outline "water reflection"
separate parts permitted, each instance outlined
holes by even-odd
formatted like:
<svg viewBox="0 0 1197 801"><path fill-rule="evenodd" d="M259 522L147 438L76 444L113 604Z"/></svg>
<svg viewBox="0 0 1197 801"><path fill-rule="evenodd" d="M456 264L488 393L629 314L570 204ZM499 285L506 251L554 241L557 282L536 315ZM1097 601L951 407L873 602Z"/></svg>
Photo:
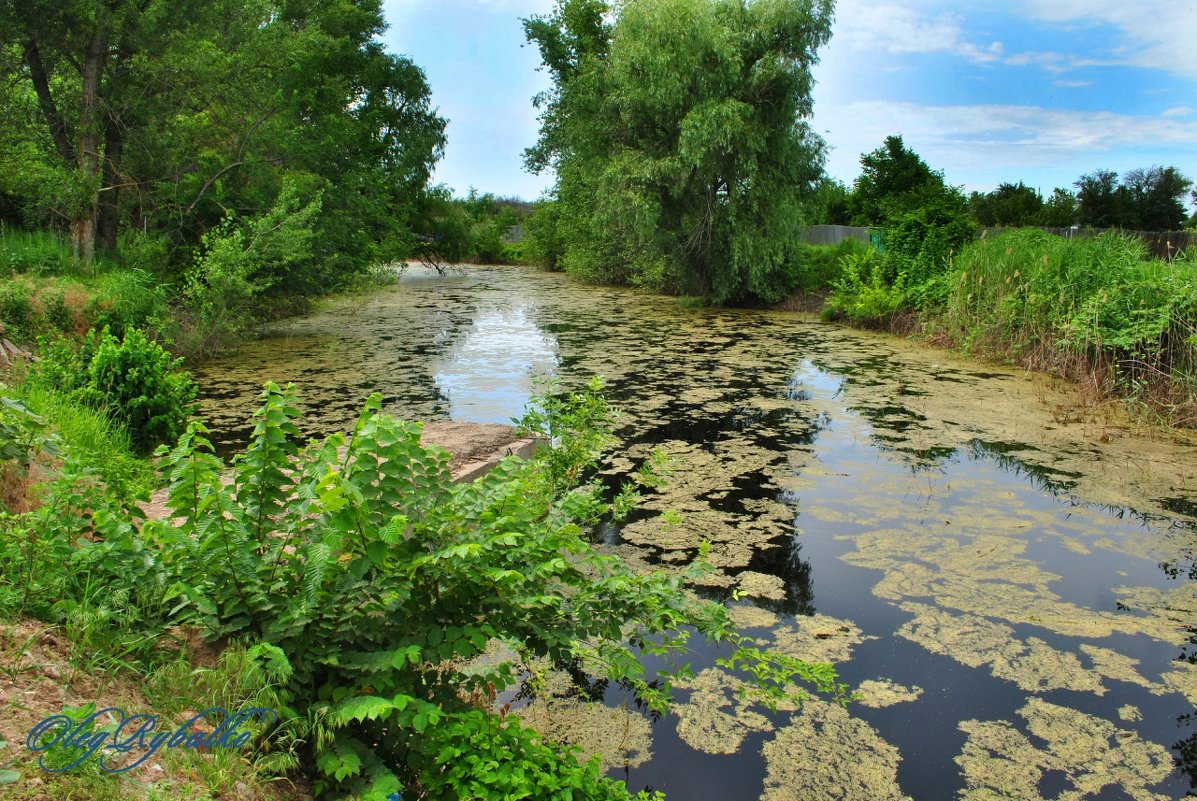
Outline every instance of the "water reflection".
<svg viewBox="0 0 1197 801"><path fill-rule="evenodd" d="M644 509L624 526L599 531L598 541L636 566L684 567L707 541L714 569L700 589L718 598L739 590L754 600L735 607L736 620L788 654L833 660L850 684L887 679L925 692L890 709L853 708L850 721L820 709L811 717L745 718L719 674L691 692L718 704L720 725L744 728L739 753L709 758L695 750L704 717L689 714L681 736L672 717L655 724L652 761L632 770L637 786L652 785L679 799L711 797L750 801L807 778L770 760L799 760L815 729L845 739L808 757L829 762L805 776L852 776L851 765L830 762L871 748L879 769L874 797L971 798L1006 760L1032 765L1042 784L1006 793L1029 799L1097 779L1077 736L1118 732L1099 751L1119 773L1123 792L1143 799L1181 795L1186 777L1158 778L1160 753L1175 742L1181 769L1192 775L1194 735L1176 729L1177 714L1192 712L1196 691L1174 655L1191 638L1194 527L1176 522L1197 510L1193 450L1054 419L1048 390L1011 371L989 370L911 345L769 312L680 308L669 299L574 284L562 276L487 268L442 278L409 276L397 287L283 326L276 336L204 371L205 411L223 421L248 419L261 380L295 380L325 431L348 424L369 389L381 389L400 416L504 421L520 412L535 371L556 371L569 390L596 374L608 379L609 395L624 411L620 445L602 465L602 479L614 489L658 448L677 465L668 487L646 492ZM713 665L715 652L695 655L696 671ZM1009 750L1004 756L980 747L987 738ZM1141 756L1150 772L1125 775ZM664 512L674 512L682 524L664 524ZM809 797L835 796L828 785Z"/></svg>
<svg viewBox="0 0 1197 801"><path fill-rule="evenodd" d="M525 304L506 308L481 307L474 315L469 327L461 331L452 347L440 349L432 363L433 378L440 392L448 398L452 419L488 423L508 423L514 418L519 418L532 391L532 376L555 374L557 366L556 341L552 335L540 330Z"/></svg>

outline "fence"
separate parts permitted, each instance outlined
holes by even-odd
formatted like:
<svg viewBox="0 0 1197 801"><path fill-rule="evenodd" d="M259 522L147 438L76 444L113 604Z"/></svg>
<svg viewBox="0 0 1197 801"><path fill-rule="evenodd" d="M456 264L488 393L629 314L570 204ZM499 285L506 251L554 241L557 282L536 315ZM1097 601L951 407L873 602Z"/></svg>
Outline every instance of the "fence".
<svg viewBox="0 0 1197 801"><path fill-rule="evenodd" d="M1181 252L1192 252L1197 246L1197 235L1193 232L1165 232L1121 231L1141 239L1152 257L1170 261ZM806 243L817 245L837 245L849 237L869 244L871 233L881 233L883 229L837 225L813 225L804 232L803 238ZM1062 228L1040 227L1046 232L1066 238L1081 238L1121 229ZM996 227L983 229L979 236L995 236L1010 229Z"/></svg>

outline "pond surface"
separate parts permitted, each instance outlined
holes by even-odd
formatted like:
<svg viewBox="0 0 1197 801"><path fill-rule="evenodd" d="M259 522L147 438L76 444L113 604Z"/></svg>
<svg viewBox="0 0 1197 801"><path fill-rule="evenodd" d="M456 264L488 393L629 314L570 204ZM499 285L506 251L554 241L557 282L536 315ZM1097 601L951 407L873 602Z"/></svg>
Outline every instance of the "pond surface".
<svg viewBox="0 0 1197 801"><path fill-rule="evenodd" d="M299 384L309 434L349 428L368 393L383 392L389 410L406 418L506 422L520 414L536 373L557 373L569 387L601 374L622 411L621 445L603 467L614 484L659 449L674 460L671 481L602 546L637 567L681 568L709 541L714 568L699 590L722 599L738 589L747 597L732 604L733 618L762 642L797 657L835 662L842 678L865 697L845 710L819 701L770 713L739 699L737 679L712 666L714 652L698 654L696 678L678 694L678 715L652 723L610 691L607 707L588 707L562 691L527 708L536 725L600 755L633 790L650 786L675 799L1174 799L1188 792L1197 771L1197 667L1194 550L1197 540L1197 450L1133 428L1113 412L1086 413L1047 381L920 346L777 312L680 308L672 299L580 285L562 276L508 268L468 268L446 277L412 268L399 283L368 297L341 299L198 371L206 417L221 448L234 448L245 439L262 381Z"/></svg>

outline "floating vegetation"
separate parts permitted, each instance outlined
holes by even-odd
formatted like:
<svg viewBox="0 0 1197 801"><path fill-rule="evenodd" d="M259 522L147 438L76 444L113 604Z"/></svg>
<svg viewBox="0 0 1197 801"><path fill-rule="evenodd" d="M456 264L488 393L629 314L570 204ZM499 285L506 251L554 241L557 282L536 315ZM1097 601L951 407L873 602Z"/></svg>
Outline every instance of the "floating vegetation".
<svg viewBox="0 0 1197 801"><path fill-rule="evenodd" d="M597 755L606 769L640 766L651 758L651 724L643 714L624 705L617 707L608 706L600 701L590 701L572 692L572 684L568 675L560 671L552 671L538 698L518 712L521 721L552 741L580 747L583 762Z"/></svg>
<svg viewBox="0 0 1197 801"><path fill-rule="evenodd" d="M871 708L883 708L903 703L915 701L922 695L923 689L917 686L905 687L887 679L872 679L861 682L856 691L861 697L858 703Z"/></svg>
<svg viewBox="0 0 1197 801"><path fill-rule="evenodd" d="M959 797L961 801L993 801L1004 798L1032 801L1045 798L1040 785L1049 774L1062 777L1069 789L1052 797L1062 801L1094 797L1108 787L1117 788L1136 801L1168 801L1169 797L1150 790L1172 772L1172 754L1158 744L1142 740L1135 733L1117 728L1112 722L1032 697L1018 712L1034 741L1007 722L964 721L959 727L968 735L962 754L956 759L964 774L967 787Z"/></svg>
<svg viewBox="0 0 1197 801"><path fill-rule="evenodd" d="M699 672L693 679L677 682L677 688L691 690L688 702L675 706L679 720L677 731L680 738L695 750L711 754L729 754L737 752L748 733L770 731L774 728L771 722L745 694L747 687L742 681L717 668L709 668ZM778 706L779 711L795 711L798 705L786 702Z"/></svg>
<svg viewBox="0 0 1197 801"><path fill-rule="evenodd" d="M873 636L865 635L861 629L852 622L821 614L796 618L794 625L781 625L772 631L771 642L765 640L774 649L782 653L812 662L844 662L850 659L853 648L867 640L878 639Z"/></svg>
<svg viewBox="0 0 1197 801"><path fill-rule="evenodd" d="M379 389L397 415L426 420L457 417L505 423L522 409L528 362L558 372L566 390L600 374L624 413L620 443L600 474L614 488L659 448L675 460L668 484L644 490L645 504L624 528L606 527L597 536L636 572L688 567L706 541L713 569L696 588L713 598L739 589L758 600L731 604L728 615L762 644L805 659L837 662L871 703L900 703L946 730L903 775L913 796L948 797L960 787L954 757L964 769L969 801L1002 797L1079 801L1109 776L1135 801L1157 798L1164 748L1119 729L1128 724L1166 745L1176 739L1172 724L1144 695L1172 696L1179 714L1197 705L1197 666L1177 660L1197 616L1193 580L1155 567L1191 565L1197 534L1190 515L1197 492L1194 449L1142 436L1116 409L1076 409L1073 391L1016 370L989 367L915 344L765 311L678 308L675 301L613 288L582 286L558 274L471 268L444 279L410 270L401 284L372 296L357 315L339 306L282 324L274 335L197 368L214 437L222 448L250 434L244 426L264 379L301 384L307 416L324 433L353 426L362 396ZM812 702L766 746L769 799L898 798L896 767L907 732L872 728L842 710ZM563 687L532 704L544 726L583 746L629 742L604 757L610 765L641 764L639 779L669 792L669 772L641 762L649 747L637 714L587 705ZM735 679L699 660L689 704L679 704L679 735L697 751L740 745L775 718L740 702ZM920 695L850 661L863 642L895 636L973 669L968 682ZM956 753L958 718L979 715L956 687L986 691L1102 695L1109 722L1040 701L1028 702L1018 724L970 721L965 753ZM576 718L587 735L564 734L564 722ZM795 577L797 546L807 563L804 577Z"/></svg>
<svg viewBox="0 0 1197 801"><path fill-rule="evenodd" d="M828 799L836 801L905 801L897 782L897 771L900 760L899 750L883 739L868 723L853 717L843 707L817 700L809 700L788 726L779 730L775 738L764 745L762 751L767 767L764 792L760 801L806 801L810 799Z"/></svg>
<svg viewBox="0 0 1197 801"><path fill-rule="evenodd" d="M1143 720L1143 716L1139 708L1130 704L1119 707L1118 711L1118 715L1121 720L1127 722L1138 722Z"/></svg>

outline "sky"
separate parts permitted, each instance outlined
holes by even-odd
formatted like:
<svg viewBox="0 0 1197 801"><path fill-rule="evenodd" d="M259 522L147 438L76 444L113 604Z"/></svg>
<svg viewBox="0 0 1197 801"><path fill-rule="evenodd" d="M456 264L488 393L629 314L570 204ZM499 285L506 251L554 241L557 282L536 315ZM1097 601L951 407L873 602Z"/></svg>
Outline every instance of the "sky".
<svg viewBox="0 0 1197 801"><path fill-rule="evenodd" d="M832 40L819 54L812 125L829 144L827 173L849 185L858 176L860 154L879 148L887 135L901 134L907 146L964 191L989 191L1002 182L1023 182L1047 195L1056 187L1071 188L1078 177L1102 168L1122 173L1138 167L1173 166L1197 181L1197 0L1007 0L1003 2L877 1L837 0ZM534 47L526 44L520 18L550 11L553 0L384 0L384 12L391 27L384 37L388 50L411 58L426 71L434 104L449 121L447 150L432 179L463 194L469 189L533 199L552 184L552 174L532 175L523 170L522 150L535 142L538 126L532 97L549 85Z"/></svg>

